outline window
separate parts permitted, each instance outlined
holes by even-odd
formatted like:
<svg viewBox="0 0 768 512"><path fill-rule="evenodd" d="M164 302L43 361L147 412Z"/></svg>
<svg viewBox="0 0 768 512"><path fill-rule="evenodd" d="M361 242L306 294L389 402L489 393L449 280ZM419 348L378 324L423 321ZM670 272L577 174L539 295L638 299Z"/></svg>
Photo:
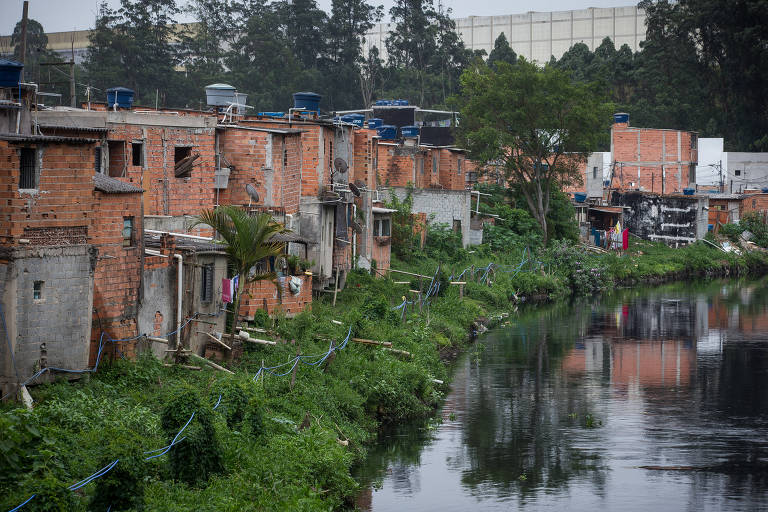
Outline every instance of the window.
<svg viewBox="0 0 768 512"><path fill-rule="evenodd" d="M433 175L437 174L438 170L438 159L435 157L437 156L433 154L432 157L432 171Z"/></svg>
<svg viewBox="0 0 768 512"><path fill-rule="evenodd" d="M138 141L134 141L132 144L132 166L143 166L143 142Z"/></svg>
<svg viewBox="0 0 768 512"><path fill-rule="evenodd" d="M202 266L201 293L201 302L206 303L210 303L213 298L213 292L214 264L206 264Z"/></svg>
<svg viewBox="0 0 768 512"><path fill-rule="evenodd" d="M418 158L417 161L417 165L419 172L419 174L423 175L424 173L424 159L422 158Z"/></svg>
<svg viewBox="0 0 768 512"><path fill-rule="evenodd" d="M287 167L288 163L288 152L287 147L284 142L283 149L283 166L286 167Z"/></svg>
<svg viewBox="0 0 768 512"><path fill-rule="evenodd" d="M333 164L333 142L329 140L329 169L330 169L332 173L334 169Z"/></svg>
<svg viewBox="0 0 768 512"><path fill-rule="evenodd" d="M461 233L461 220L457 219L454 219L453 222L453 229L454 233Z"/></svg>
<svg viewBox="0 0 768 512"><path fill-rule="evenodd" d="M42 297L44 281L34 281L33 286L33 299L37 301L38 301L42 300L43 296Z"/></svg>
<svg viewBox="0 0 768 512"><path fill-rule="evenodd" d="M458 174L461 175L462 173L462 164L463 160L462 159L458 159L457 162Z"/></svg>
<svg viewBox="0 0 768 512"><path fill-rule="evenodd" d="M94 167L95 173L102 173L102 167L101 163L102 155L102 147L98 146L94 148Z"/></svg>
<svg viewBox="0 0 768 512"><path fill-rule="evenodd" d="M109 163L108 170L108 175L111 177L123 177L125 174L125 163L126 158L125 151L125 141L108 141L107 144Z"/></svg>
<svg viewBox="0 0 768 512"><path fill-rule="evenodd" d="M593 168L593 179L597 179L597 177L598 167L596 166L594 167Z"/></svg>
<svg viewBox="0 0 768 512"><path fill-rule="evenodd" d="M37 153L35 148L21 148L19 158L20 156L20 174L19 189L36 189L38 185L38 181L36 159Z"/></svg>
<svg viewBox="0 0 768 512"><path fill-rule="evenodd" d="M194 161L197 157L192 155L192 148L188 146L177 146L174 150L175 177L179 178L184 177L189 177Z"/></svg>
<svg viewBox="0 0 768 512"><path fill-rule="evenodd" d="M756 199L753 199L752 202L752 209L756 209Z"/></svg>
<svg viewBox="0 0 768 512"><path fill-rule="evenodd" d="M734 172L735 176L739 176L741 175L741 171L740 169L736 169Z"/></svg>
<svg viewBox="0 0 768 512"><path fill-rule="evenodd" d="M123 247L129 247L133 246L134 217L124 217L123 220L122 239L123 237Z"/></svg>
<svg viewBox="0 0 768 512"><path fill-rule="evenodd" d="M691 134L691 138L690 147L692 149L696 149L697 147L697 134Z"/></svg>
<svg viewBox="0 0 768 512"><path fill-rule="evenodd" d="M384 218L380 219L374 219L374 236L383 236L387 237L391 235L390 220L389 218Z"/></svg>
<svg viewBox="0 0 768 512"><path fill-rule="evenodd" d="M694 164L690 164L689 167L689 184L694 185L696 182L696 165Z"/></svg>

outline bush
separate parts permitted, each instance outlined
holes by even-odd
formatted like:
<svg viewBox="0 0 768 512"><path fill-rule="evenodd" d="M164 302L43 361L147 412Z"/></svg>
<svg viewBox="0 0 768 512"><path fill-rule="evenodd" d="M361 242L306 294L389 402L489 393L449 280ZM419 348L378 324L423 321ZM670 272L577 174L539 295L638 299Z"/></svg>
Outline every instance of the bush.
<svg viewBox="0 0 768 512"><path fill-rule="evenodd" d="M96 480L94 494L90 502L89 510L106 510L111 508L112 511L131 510L144 510L144 479L147 469L147 464L142 453L138 452L131 455L120 457L118 464L104 476ZM115 460L110 457L101 460L99 467L104 467Z"/></svg>
<svg viewBox="0 0 768 512"><path fill-rule="evenodd" d="M196 388L188 385L183 385L178 388L165 405L161 418L161 425L169 445L179 431L187 422L194 412L195 416L182 434L185 439L173 447L169 452L172 477L190 484L207 481L211 475L223 472L222 456L213 422L213 414L209 405L203 404Z"/></svg>
<svg viewBox="0 0 768 512"><path fill-rule="evenodd" d="M24 512L78 512L84 509L80 501L78 495L68 489L68 484L61 480L49 474L36 482L36 497L23 507Z"/></svg>
<svg viewBox="0 0 768 512"><path fill-rule="evenodd" d="M598 293L607 287L609 278L605 264L602 260L586 255L583 250L566 242L555 241L548 250L545 257L553 271L565 277L574 294L580 295Z"/></svg>

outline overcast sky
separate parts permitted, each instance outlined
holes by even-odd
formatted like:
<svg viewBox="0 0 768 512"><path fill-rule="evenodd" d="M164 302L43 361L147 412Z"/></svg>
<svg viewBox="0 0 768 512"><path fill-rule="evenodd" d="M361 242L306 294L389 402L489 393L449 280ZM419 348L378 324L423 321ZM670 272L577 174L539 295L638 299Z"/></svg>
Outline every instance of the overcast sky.
<svg viewBox="0 0 768 512"><path fill-rule="evenodd" d="M451 8L455 17L502 15L534 11L546 11L579 9L589 7L609 7L633 5L637 3L630 0L443 0L444 7ZM86 29L92 27L95 17L99 0L29 0L29 17L39 21L47 32L55 32ZM11 34L16 23L21 19L23 0L0 0L0 35ZM394 0L377 0L369 3L385 5L386 10L390 8ZM320 7L327 11L330 10L331 0L317 0ZM107 0L112 7L120 5L120 0ZM181 5L186 0L177 0Z"/></svg>

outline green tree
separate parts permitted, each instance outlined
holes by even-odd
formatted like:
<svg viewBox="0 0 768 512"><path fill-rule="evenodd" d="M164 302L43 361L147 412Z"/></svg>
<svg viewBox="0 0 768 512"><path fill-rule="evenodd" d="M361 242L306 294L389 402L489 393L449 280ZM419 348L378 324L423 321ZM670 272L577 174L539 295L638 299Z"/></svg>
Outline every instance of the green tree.
<svg viewBox="0 0 768 512"><path fill-rule="evenodd" d="M494 67L497 62L505 62L511 65L517 64L517 55L510 46L503 32L501 33L494 42L494 47L488 57L488 65Z"/></svg>
<svg viewBox="0 0 768 512"><path fill-rule="evenodd" d="M282 290L275 273L264 269L259 270L256 266L271 257L279 257L283 254L285 246L283 242L272 241L275 235L286 231L282 225L275 222L269 214L263 213L251 216L243 209L229 204L212 210L203 210L190 228L202 224L212 227L220 237L230 263L240 277L233 310L235 317L229 334L234 334L239 312L241 297L245 282L269 280L274 283L280 296Z"/></svg>
<svg viewBox="0 0 768 512"><path fill-rule="evenodd" d="M458 140L482 165L494 162L502 165L508 180L519 187L532 214L542 228L546 243L548 231L547 218L551 208L552 187L580 181L579 166L598 143L602 134L608 130L611 108L595 85L572 82L566 73L551 66L541 68L522 59L514 67L502 62L498 64L498 71L480 63L465 71L461 78L462 92L457 101L461 106L462 122L458 131Z"/></svg>
<svg viewBox="0 0 768 512"><path fill-rule="evenodd" d="M91 84L103 89L117 85L129 87L135 91L135 102L141 104L154 104L156 100L164 106L169 98L172 103L178 102L176 93L179 83L175 67L179 61L178 46L173 43L176 36L175 17L179 12L175 0L121 0L120 10L112 10L105 2L101 4L94 29L89 36L90 44L85 65Z"/></svg>

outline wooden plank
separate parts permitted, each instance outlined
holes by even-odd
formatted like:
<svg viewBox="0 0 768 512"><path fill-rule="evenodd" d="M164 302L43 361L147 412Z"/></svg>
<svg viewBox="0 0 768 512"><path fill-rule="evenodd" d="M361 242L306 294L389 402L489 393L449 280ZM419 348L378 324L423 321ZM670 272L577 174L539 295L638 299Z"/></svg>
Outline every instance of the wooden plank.
<svg viewBox="0 0 768 512"><path fill-rule="evenodd" d="M146 339L153 342L159 343L163 343L168 344L170 340L163 338L148 336L146 336Z"/></svg>
<svg viewBox="0 0 768 512"><path fill-rule="evenodd" d="M190 320L193 322L202 323L212 325L216 325L216 322L212 321L205 320L199 319L194 319L194 318Z"/></svg>
<svg viewBox="0 0 768 512"><path fill-rule="evenodd" d="M466 285L466 281L452 281L448 284L453 285Z"/></svg>
<svg viewBox="0 0 768 512"><path fill-rule="evenodd" d="M407 357L412 357L414 356L410 353L406 351L392 348L386 348L386 347L382 349L393 353L395 354L402 355L403 355Z"/></svg>
<svg viewBox="0 0 768 512"><path fill-rule="evenodd" d="M388 271L393 272L401 273L402 274L409 275L422 278L432 279L432 276L428 276L410 272L398 270L390 268Z"/></svg>
<svg viewBox="0 0 768 512"><path fill-rule="evenodd" d="M178 364L164 363L163 366L168 367L179 367L191 370L198 371L202 370L202 367L198 366L194 366L188 365Z"/></svg>

